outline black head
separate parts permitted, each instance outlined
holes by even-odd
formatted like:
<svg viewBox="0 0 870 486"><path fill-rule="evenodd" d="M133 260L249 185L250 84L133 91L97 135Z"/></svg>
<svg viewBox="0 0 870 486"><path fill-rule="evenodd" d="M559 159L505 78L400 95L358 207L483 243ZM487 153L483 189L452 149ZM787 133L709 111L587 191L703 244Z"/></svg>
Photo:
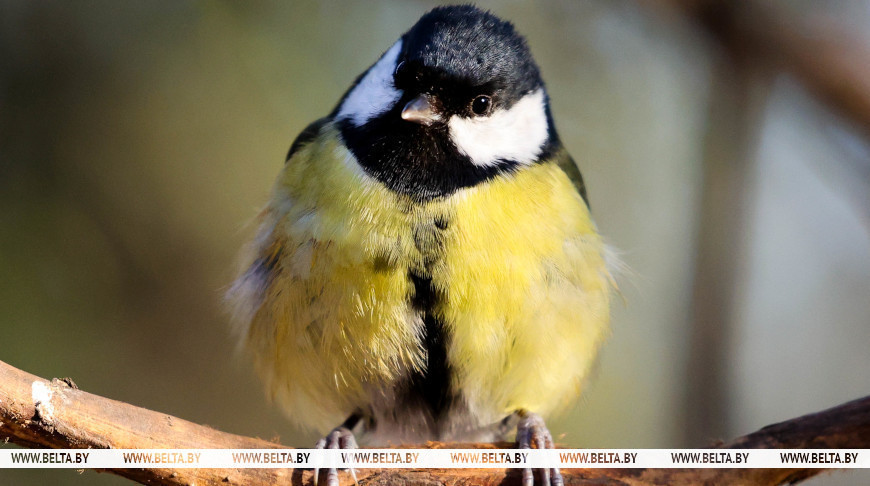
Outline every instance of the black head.
<svg viewBox="0 0 870 486"><path fill-rule="evenodd" d="M543 86L539 71L524 38L516 32L513 25L473 6L450 6L437 8L425 14L402 38L403 46L395 79L397 87L440 95L464 109L468 108L475 95L484 94L492 97L494 108L500 106L509 107L523 96Z"/></svg>
<svg viewBox="0 0 870 486"><path fill-rule="evenodd" d="M544 159L558 147L558 141L553 125L543 81L526 43L511 24L473 6L448 6L434 9L426 14L368 70L359 77L332 114L339 124L343 139L364 169L392 190L423 200L446 195Z"/></svg>

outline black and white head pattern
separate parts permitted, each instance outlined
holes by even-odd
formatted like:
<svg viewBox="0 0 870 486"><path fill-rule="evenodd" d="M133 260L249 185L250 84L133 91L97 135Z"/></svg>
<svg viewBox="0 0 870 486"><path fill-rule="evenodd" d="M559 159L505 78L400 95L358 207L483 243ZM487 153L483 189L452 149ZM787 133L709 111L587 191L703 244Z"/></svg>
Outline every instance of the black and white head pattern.
<svg viewBox="0 0 870 486"><path fill-rule="evenodd" d="M536 162L552 153L558 144L543 82L526 43L511 24L472 6L438 7L425 15L393 45L360 77L343 98L332 115L341 128L342 136L363 169L393 190L421 199L441 196Z"/></svg>

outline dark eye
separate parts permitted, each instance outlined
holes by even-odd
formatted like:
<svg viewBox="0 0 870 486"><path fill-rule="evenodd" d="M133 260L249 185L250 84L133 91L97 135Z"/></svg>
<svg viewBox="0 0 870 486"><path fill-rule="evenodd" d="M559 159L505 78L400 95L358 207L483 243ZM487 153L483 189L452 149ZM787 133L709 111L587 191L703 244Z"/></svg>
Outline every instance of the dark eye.
<svg viewBox="0 0 870 486"><path fill-rule="evenodd" d="M475 97L470 106L471 110L474 114L478 116L482 116L488 114L491 109L492 101L490 97L483 95Z"/></svg>

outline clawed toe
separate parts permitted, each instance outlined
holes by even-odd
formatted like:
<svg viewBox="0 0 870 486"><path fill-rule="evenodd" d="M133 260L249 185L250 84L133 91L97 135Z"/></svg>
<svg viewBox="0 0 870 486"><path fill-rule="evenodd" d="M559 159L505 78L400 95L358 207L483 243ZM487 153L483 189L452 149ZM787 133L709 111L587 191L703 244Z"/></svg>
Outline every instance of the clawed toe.
<svg viewBox="0 0 870 486"><path fill-rule="evenodd" d="M341 426L334 429L326 436L320 439L315 445L315 449L356 449L358 446L353 433L350 429L344 426ZM332 467L328 469L326 481L326 486L339 486L338 474L336 468ZM314 468L314 485L317 486L320 472L319 468ZM349 468L355 484L358 482L354 468Z"/></svg>
<svg viewBox="0 0 870 486"><path fill-rule="evenodd" d="M526 412L522 412L520 421L517 426L517 440L518 448L523 449L529 449L533 447L537 449L550 449L554 448L554 441L542 418L537 414ZM538 470L541 478L541 484L544 486L561 486L565 483L558 468L544 468ZM523 470L522 482L523 486L534 486L534 472L530 467Z"/></svg>

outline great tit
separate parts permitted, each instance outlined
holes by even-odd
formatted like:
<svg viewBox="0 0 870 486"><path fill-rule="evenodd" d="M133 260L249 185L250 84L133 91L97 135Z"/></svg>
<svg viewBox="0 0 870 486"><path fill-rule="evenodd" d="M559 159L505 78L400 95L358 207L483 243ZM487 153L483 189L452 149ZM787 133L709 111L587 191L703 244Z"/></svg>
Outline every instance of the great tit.
<svg viewBox="0 0 870 486"><path fill-rule="evenodd" d="M328 433L317 447L356 448L355 432L370 445L434 440L471 441L503 439L516 427L518 448L552 448L554 442L541 417L564 408L578 397L609 328L609 305L612 283L605 261L605 247L590 216L581 174L558 138L543 80L526 42L512 24L474 6L446 6L429 11L354 82L329 115L307 126L292 144L229 296L239 333L269 391L296 423ZM546 483L562 483L558 469L541 472ZM525 470L524 483L533 483L532 470Z"/></svg>

